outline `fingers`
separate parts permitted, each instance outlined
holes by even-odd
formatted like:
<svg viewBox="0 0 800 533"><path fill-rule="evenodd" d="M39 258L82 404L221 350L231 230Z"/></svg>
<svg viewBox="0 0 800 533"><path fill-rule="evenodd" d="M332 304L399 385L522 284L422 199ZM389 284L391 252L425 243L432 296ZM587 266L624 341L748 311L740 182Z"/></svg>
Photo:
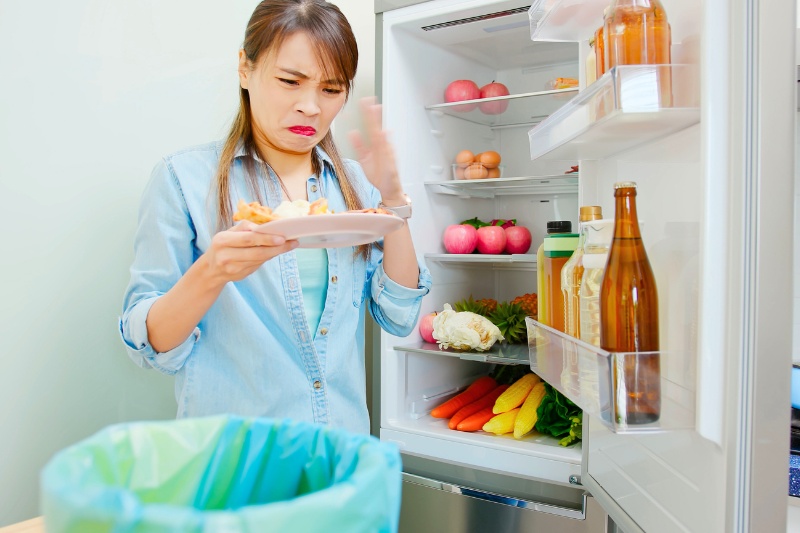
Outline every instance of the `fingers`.
<svg viewBox="0 0 800 533"><path fill-rule="evenodd" d="M368 155L368 151L364 143L363 138L361 134L358 130L354 130L348 133L348 137L352 145L358 154L358 158L362 159Z"/></svg>

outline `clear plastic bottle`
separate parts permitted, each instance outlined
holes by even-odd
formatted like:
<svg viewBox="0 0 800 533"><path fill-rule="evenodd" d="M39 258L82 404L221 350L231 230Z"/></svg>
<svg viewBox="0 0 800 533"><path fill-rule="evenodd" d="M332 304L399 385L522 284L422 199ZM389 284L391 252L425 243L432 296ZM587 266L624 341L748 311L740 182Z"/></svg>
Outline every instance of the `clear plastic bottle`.
<svg viewBox="0 0 800 533"><path fill-rule="evenodd" d="M579 210L580 234L577 247L572 255L562 268L561 273L561 290L564 304L564 333L580 339L579 302L579 290L584 269L582 260L585 237L585 222L602 219L602 206L581 206Z"/></svg>
<svg viewBox="0 0 800 533"><path fill-rule="evenodd" d="M544 266L545 262L544 247L544 242L542 242L537 251L537 313L538 321L544 324L549 325L547 321L547 315L549 310L545 288L545 275ZM570 233L572 228L572 221L548 221L546 226L548 235L558 233Z"/></svg>
<svg viewBox="0 0 800 533"><path fill-rule="evenodd" d="M579 234L569 233L547 235L544 242L544 274L545 278L544 287L547 302L546 319L546 324L562 332L565 330L564 317L564 303L561 288L561 273L563 267L575 251L579 238Z"/></svg>
<svg viewBox="0 0 800 533"><path fill-rule="evenodd" d="M610 245L613 238L614 219L602 219L584 223L585 237L582 260L583 270L579 292L580 339L595 346L600 346L600 308L599 295Z"/></svg>

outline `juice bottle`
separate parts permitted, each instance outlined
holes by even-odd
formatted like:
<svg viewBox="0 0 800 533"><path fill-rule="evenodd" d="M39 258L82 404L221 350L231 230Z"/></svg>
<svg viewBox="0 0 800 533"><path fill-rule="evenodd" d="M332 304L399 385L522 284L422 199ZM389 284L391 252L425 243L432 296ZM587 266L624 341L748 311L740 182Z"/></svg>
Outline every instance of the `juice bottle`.
<svg viewBox="0 0 800 533"><path fill-rule="evenodd" d="M564 303L561 291L561 270L576 249L579 238L578 234L571 233L549 234L544 241L544 290L547 302L546 317L546 324L560 331L564 331L565 327L564 320Z"/></svg>
<svg viewBox="0 0 800 533"><path fill-rule="evenodd" d="M583 271L579 291L579 338L583 341L598 347L600 346L600 308L599 295L609 249L613 235L614 219L602 219L584 223L584 241L582 261Z"/></svg>
<svg viewBox="0 0 800 533"><path fill-rule="evenodd" d="M615 417L618 422L628 424L639 424L657 421L660 415L660 371L658 302L655 279L643 244L639 227L636 206L636 184L632 182L620 182L615 184L615 214L614 235L610 248L600 294L601 327L600 332L601 349L620 354L636 353L634 355L617 355L614 366L614 377Z"/></svg>
<svg viewBox="0 0 800 533"><path fill-rule="evenodd" d="M572 255L562 268L561 273L561 288L564 310L564 333L580 339L579 298L579 289L584 269L582 260L585 237L585 223L592 220L602 219L602 208L598 206L581 206L579 210L580 236L575 250Z"/></svg>
<svg viewBox="0 0 800 533"><path fill-rule="evenodd" d="M606 71L606 66L605 51L606 47L605 42L605 32L604 27L609 8L605 7L603 14L603 24L595 31L594 38L595 65L596 71L595 79L599 79Z"/></svg>
<svg viewBox="0 0 800 533"><path fill-rule="evenodd" d="M549 325L547 321L547 312L549 307L547 304L547 295L544 289L545 285L545 281L544 264L545 260L544 251L544 241L539 247L537 251L537 311L538 321L544 324ZM572 226L571 221L548 221L546 226L548 235L558 233L570 233Z"/></svg>
<svg viewBox="0 0 800 533"><path fill-rule="evenodd" d="M613 0L604 22L605 53L604 54L606 71L618 65L669 65L671 61L671 30L664 10L660 0ZM659 102L662 107L671 107L671 72L668 66L656 70L659 80Z"/></svg>

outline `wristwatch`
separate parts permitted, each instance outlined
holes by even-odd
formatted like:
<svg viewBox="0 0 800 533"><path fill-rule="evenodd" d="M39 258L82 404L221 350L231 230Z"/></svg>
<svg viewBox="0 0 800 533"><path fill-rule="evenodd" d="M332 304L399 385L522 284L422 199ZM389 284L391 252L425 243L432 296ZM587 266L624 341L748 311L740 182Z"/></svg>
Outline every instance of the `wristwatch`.
<svg viewBox="0 0 800 533"><path fill-rule="evenodd" d="M409 219L412 214L412 204L411 200L408 195L404 194L403 193L403 197L406 203L404 205L396 206L387 206L381 201L378 207L385 209L392 212L397 216L403 219Z"/></svg>

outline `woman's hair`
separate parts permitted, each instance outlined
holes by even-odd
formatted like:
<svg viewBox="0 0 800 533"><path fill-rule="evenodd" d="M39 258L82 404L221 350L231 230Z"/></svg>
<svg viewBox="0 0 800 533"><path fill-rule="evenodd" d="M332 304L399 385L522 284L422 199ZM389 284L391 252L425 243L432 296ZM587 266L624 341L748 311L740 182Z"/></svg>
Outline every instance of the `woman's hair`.
<svg viewBox="0 0 800 533"><path fill-rule="evenodd" d="M349 23L338 7L324 0L263 0L255 9L248 23L243 44L243 50L249 62L254 65L267 54L278 49L287 37L299 32L305 33L314 43L318 61L323 71L323 79L346 80L346 97L350 94L357 69L358 55L357 43ZM217 230L223 230L230 226L233 210L230 192L229 173L239 145L243 144L245 155L246 180L253 195L262 203L253 156L257 154L264 160L255 143L249 92L240 87L240 106L222 150L215 178L215 185L217 200ZM362 202L354 187L347 170L336 148L330 130L319 144L331 159L348 209L362 209ZM319 175L322 171L322 164L318 157L312 157L313 171Z"/></svg>

